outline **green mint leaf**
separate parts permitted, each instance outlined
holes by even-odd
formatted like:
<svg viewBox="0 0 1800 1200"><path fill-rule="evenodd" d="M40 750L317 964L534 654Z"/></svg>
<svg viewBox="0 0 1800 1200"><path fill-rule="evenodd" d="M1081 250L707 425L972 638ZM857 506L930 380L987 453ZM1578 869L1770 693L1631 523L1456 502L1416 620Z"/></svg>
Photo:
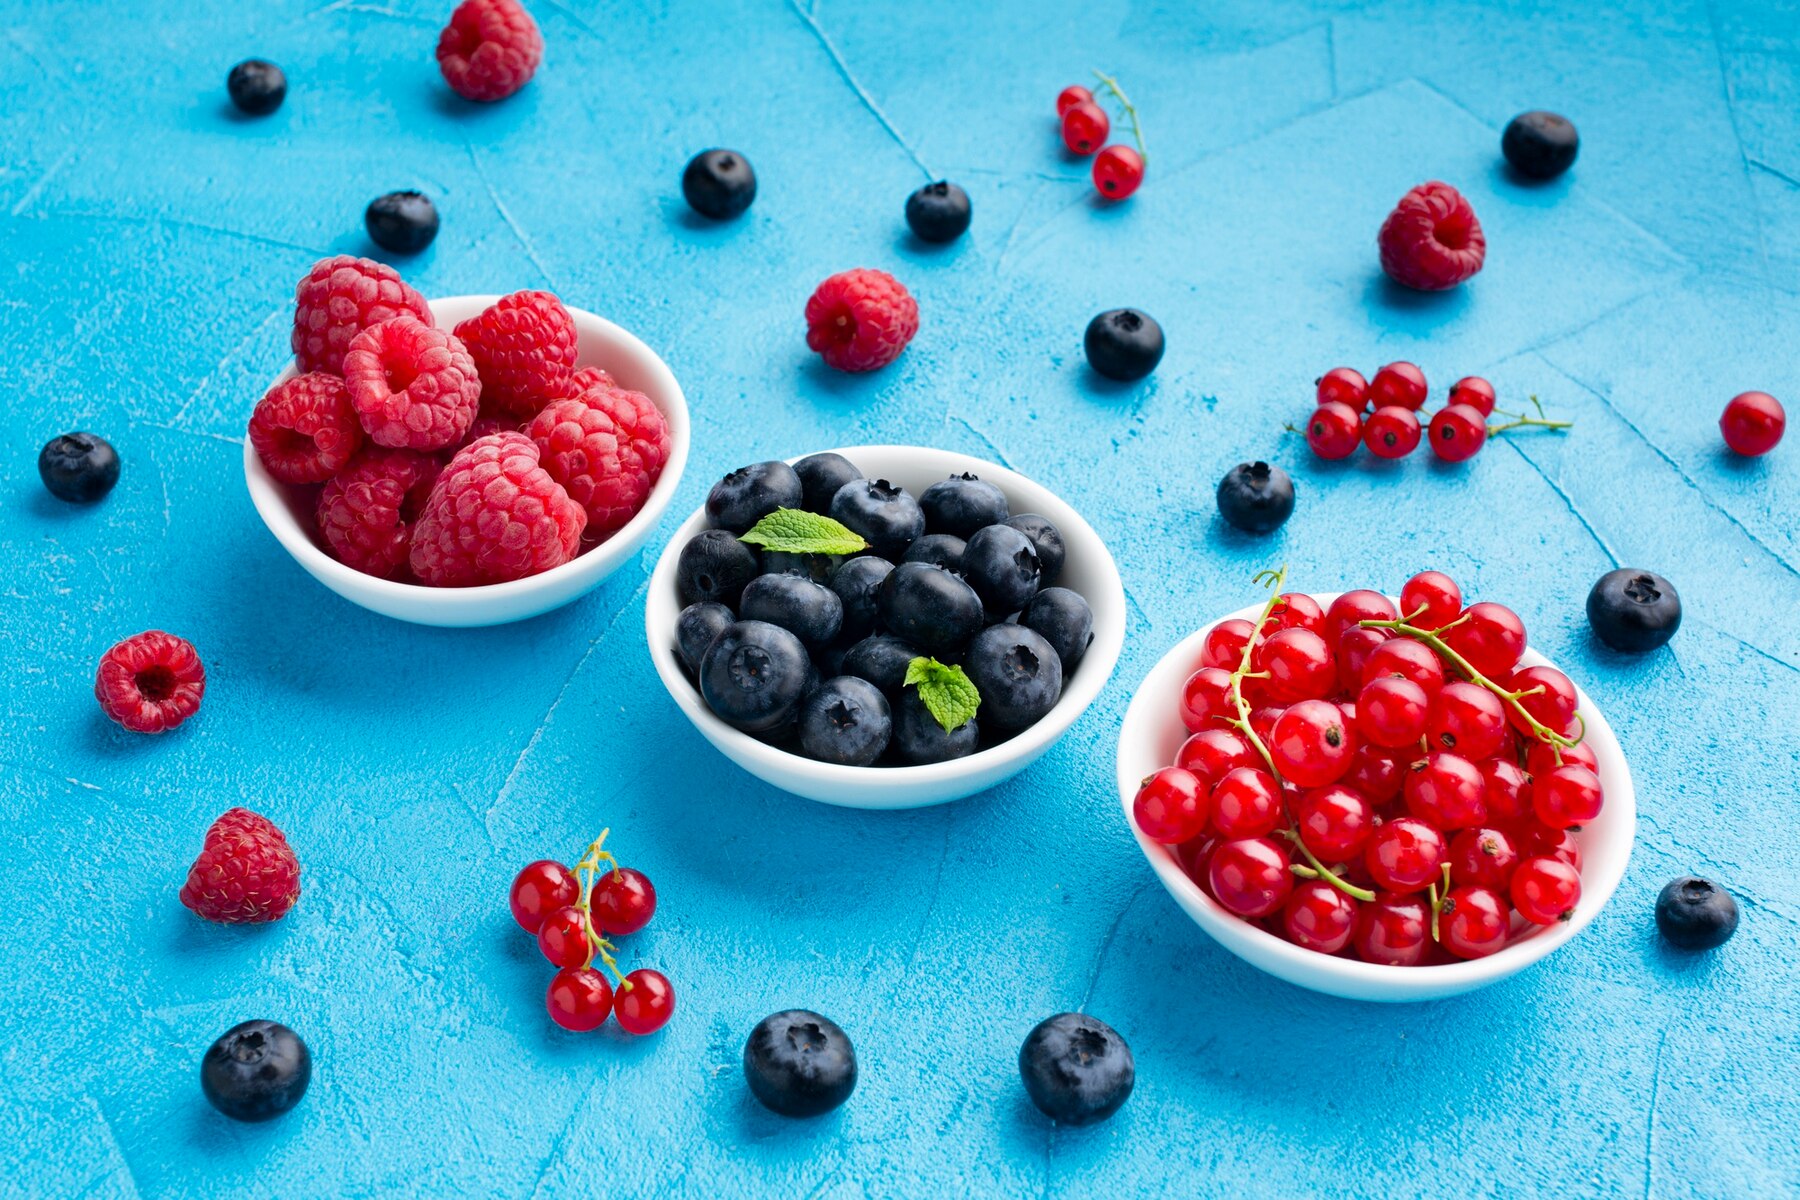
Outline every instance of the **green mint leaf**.
<svg viewBox="0 0 1800 1200"><path fill-rule="evenodd" d="M795 509L780 508L762 518L739 540L771 551L799 554L851 555L869 548L867 541L837 521L825 516Z"/></svg>
<svg viewBox="0 0 1800 1200"><path fill-rule="evenodd" d="M910 661L903 686L916 686L921 700L928 711L946 732L954 731L975 717L981 701L979 691L960 666L943 664L932 658L920 656Z"/></svg>

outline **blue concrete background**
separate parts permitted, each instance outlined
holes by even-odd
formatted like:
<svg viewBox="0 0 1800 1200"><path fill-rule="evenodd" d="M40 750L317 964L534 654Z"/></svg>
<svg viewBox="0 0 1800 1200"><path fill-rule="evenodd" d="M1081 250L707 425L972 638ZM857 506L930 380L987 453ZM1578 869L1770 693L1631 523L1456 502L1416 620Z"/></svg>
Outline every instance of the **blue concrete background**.
<svg viewBox="0 0 1800 1200"><path fill-rule="evenodd" d="M0 1099L1 1193L68 1196L691 1195L1765 1196L1800 1191L1794 776L1800 761L1800 444L1750 463L1725 456L1714 422L1728 396L1753 387L1800 402L1800 12L1791 0L1524 6L1436 0L1151 2L534 4L550 49L535 83L494 108L456 101L431 58L450 0L193 0L117 6L0 1L0 658ZM914 814L839 812L768 790L709 750L659 688L644 651L642 594L657 545L581 603L510 629L435 632L373 617L315 586L262 530L242 489L239 445L249 408L283 360L292 283L317 256L365 249L359 214L371 196L414 185L438 199L444 232L406 274L431 295L544 286L626 324L663 352L690 393L695 450L667 531L734 464L856 441L922 441L999 459L1061 490L1112 543L1131 597L1131 634L1114 684L1041 765L979 799ZM1428 565L1512 606L1611 715L1638 779L1641 835L1621 891L1585 935L1528 974L1465 999L1392 1009L1289 989L1222 953L1157 888L1119 818L1111 747L1133 683L1200 620L1249 601L1251 571L1282 560L1311 589L1397 584ZM548 969L506 915L505 886L526 859L575 853L601 825L660 888L660 915L627 949L675 980L680 1012L658 1038L563 1035L541 1011ZM1576 419L1575 432L1495 444L1469 464L1317 464L1280 424L1303 416L1320 369L1409 357L1441 386L1471 371ZM209 821L242 802L283 826L304 862L304 899L273 928L212 928L180 908L175 893ZM1057 1132L1024 1101L1013 1058L1035 1020L1073 1007L1108 1019L1136 1049L1139 1089L1115 1121ZM853 1034L863 1084L838 1115L799 1125L759 1111L740 1083L739 1048L756 1018L789 1004L820 1008ZM867 378L830 374L803 348L800 307L819 278L855 264L893 270L920 299L923 330L897 366ZM1373 232L1404 189L1435 177L1469 194L1491 244L1486 271L1453 295L1401 294L1378 275ZM302 1107L269 1126L232 1125L203 1104L196 1062L217 1032L252 1015L286 1020L311 1043L319 1071ZM211 675L200 717L158 740L111 728L90 696L93 664L113 640L155 626L192 638ZM1144 109L1150 178L1131 203L1101 208L1055 138L1051 99L1095 65L1116 71ZM1667 652L1627 659L1594 644L1581 612L1590 581L1616 563L1658 569L1681 587L1687 623ZM1726 882L1744 909L1737 939L1697 959L1661 947L1650 914L1660 885L1689 870ZM1273 539L1233 536L1213 515L1213 481L1247 456L1275 456L1298 478L1299 512ZM1142 386L1104 385L1080 361L1086 319L1119 303L1147 308L1168 330L1168 357ZM97 509L65 508L37 486L37 447L68 427L104 432L125 457L124 481ZM1585 140L1571 176L1526 189L1500 169L1499 128L1530 106L1570 114ZM691 220L675 185L688 155L716 143L746 151L762 179L756 207L725 227ZM971 236L942 251L906 239L901 201L930 175L960 180L976 206ZM242 121L225 108L225 71L250 54L282 63L292 91L275 117Z"/></svg>

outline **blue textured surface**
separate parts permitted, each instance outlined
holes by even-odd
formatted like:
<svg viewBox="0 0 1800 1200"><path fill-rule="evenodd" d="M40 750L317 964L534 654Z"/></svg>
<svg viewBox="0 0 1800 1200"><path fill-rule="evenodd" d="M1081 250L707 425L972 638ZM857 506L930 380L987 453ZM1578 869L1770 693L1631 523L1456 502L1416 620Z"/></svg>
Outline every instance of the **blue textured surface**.
<svg viewBox="0 0 1800 1200"><path fill-rule="evenodd" d="M1753 463L1726 458L1714 422L1729 395L1755 386L1800 401L1800 15L1790 0L1561 5L1105 2L538 5L548 64L520 97L477 109L445 92L430 53L449 0L142 4L112 21L90 5L0 2L0 553L0 913L0 1192L78 1196L506 1194L917 1196L1050 1194L1763 1196L1800 1191L1793 776L1800 761L1800 444ZM431 295L543 286L628 325L665 354L692 398L695 452L669 527L731 465L856 441L924 441L1001 459L1062 491L1113 544L1132 600L1132 632L1114 685L1042 764L980 799L910 815L836 811L769 791L710 751L659 689L645 654L641 595L656 546L582 603L511 629L446 633L376 619L316 587L262 530L241 488L238 438L262 383L281 366L292 283L322 253L362 249L361 205L403 185L438 198L444 233L407 274ZM1397 583L1429 564L1520 610L1539 649L1567 665L1612 717L1638 778L1642 827L1632 867L1611 906L1579 940L1525 976L1464 999L1397 1009L1338 1002L1276 984L1212 946L1156 887L1117 814L1111 744L1133 682L1200 619L1247 602L1251 570L1282 559L1312 589ZM656 1039L561 1035L541 1012L548 969L505 913L505 884L525 859L574 852L602 824L660 887L662 911L629 951L676 980L680 1013ZM1411 357L1438 383L1475 371L1577 419L1574 434L1494 445L1468 466L1315 464L1280 424L1301 414L1320 368ZM304 859L305 898L274 928L215 929L179 908L174 892L208 822L233 802L269 813ZM1136 1049L1139 1091L1115 1121L1055 1132L1023 1100L1013 1056L1037 1018L1080 1006L1114 1023ZM740 1083L739 1047L758 1016L797 1003L833 1014L860 1045L863 1086L837 1116L797 1125L759 1111ZM898 366L866 379L829 374L802 347L799 308L820 277L855 264L893 269L920 297L924 330ZM1489 266L1469 288L1433 299L1395 293L1376 272L1373 231L1407 186L1437 176L1464 188L1489 231ZM114 639L153 625L191 637L211 671L204 712L174 736L144 740L109 727L89 694L94 661ZM216 1033L250 1015L286 1020L311 1042L319 1072L303 1107L267 1127L228 1124L201 1101L196 1061ZM1056 90L1096 65L1117 71L1145 110L1153 174L1129 205L1097 207L1046 116ZM1597 649L1580 612L1590 580L1617 562L1661 570L1681 587L1688 621L1670 650L1637 660ZM1737 939L1700 959L1665 951L1650 921L1655 890L1688 870L1727 882L1744 907ZM1212 515L1212 481L1248 455L1275 455L1298 476L1300 511L1273 540L1230 536ZM1126 302L1163 320L1169 356L1142 387L1102 386L1080 363L1079 334L1092 312ZM36 447L71 426L113 437L127 464L119 490L95 510L64 508L37 487ZM1567 112L1585 137L1575 172L1545 188L1518 187L1498 166L1499 127L1528 106ZM745 220L718 228L688 218L675 183L689 153L722 142L752 157L763 191ZM972 236L941 252L907 242L900 203L927 173L960 179L975 200ZM252 123L224 110L226 68L253 53L281 62L293 87L278 115Z"/></svg>

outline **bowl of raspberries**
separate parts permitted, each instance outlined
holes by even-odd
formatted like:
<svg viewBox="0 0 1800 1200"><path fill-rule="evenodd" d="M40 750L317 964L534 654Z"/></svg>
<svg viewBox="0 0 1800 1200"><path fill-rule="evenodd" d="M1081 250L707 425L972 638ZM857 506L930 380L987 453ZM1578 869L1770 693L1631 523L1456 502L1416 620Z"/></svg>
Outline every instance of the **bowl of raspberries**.
<svg viewBox="0 0 1800 1200"><path fill-rule="evenodd" d="M298 286L292 340L296 360L274 382L250 415L245 453L246 482L260 517L291 556L321 583L355 604L397 619L438 626L480 626L520 620L565 604L592 589L641 547L674 495L687 455L689 427L683 391L663 360L627 330L539 290L426 300L389 266L342 255L316 264Z"/></svg>
<svg viewBox="0 0 1800 1200"><path fill-rule="evenodd" d="M858 808L909 808L967 797L1011 777L1041 756L1093 701L1117 664L1125 627L1124 591L1110 552L1088 523L1051 491L1006 468L948 451L907 446L864 446L745 466L727 473L672 539L652 575L646 614L649 648L664 686L700 732L733 761L773 786L822 802Z"/></svg>
<svg viewBox="0 0 1800 1200"><path fill-rule="evenodd" d="M1635 799L1629 768L1605 717L1567 675L1527 646L1525 626L1514 611L1489 599L1466 604L1454 579L1430 570L1409 579L1397 598L1369 589L1318 595L1281 590L1286 572L1268 573L1269 599L1205 626L1171 650L1138 689L1121 728L1117 775L1126 818L1159 880L1191 918L1232 954L1290 983L1354 1000L1411 1001L1459 994L1508 977L1564 945L1595 917L1623 877L1636 829Z"/></svg>

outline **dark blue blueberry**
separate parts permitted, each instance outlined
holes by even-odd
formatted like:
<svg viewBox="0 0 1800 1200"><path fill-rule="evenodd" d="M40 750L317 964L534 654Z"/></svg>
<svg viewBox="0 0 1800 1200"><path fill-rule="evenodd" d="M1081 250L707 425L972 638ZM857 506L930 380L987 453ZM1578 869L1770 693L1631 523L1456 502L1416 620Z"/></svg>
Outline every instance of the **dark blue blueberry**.
<svg viewBox="0 0 1800 1200"><path fill-rule="evenodd" d="M990 613L1002 615L1021 610L1036 594L1040 586L1042 567L1033 541L1022 532L1008 525L1000 524L981 529L969 540L963 559L963 573Z"/></svg>
<svg viewBox="0 0 1800 1200"><path fill-rule="evenodd" d="M1127 1101L1135 1085L1135 1066L1131 1050L1116 1031L1100 1020L1083 1014L1061 1012L1036 1026L1026 1038L1019 1053L1019 1067L1024 1086L1034 1104L1047 1116L1062 1125L1085 1126L1109 1118Z"/></svg>
<svg viewBox="0 0 1800 1200"><path fill-rule="evenodd" d="M1292 513L1295 503L1295 494L1291 479L1281 468L1259 461L1252 463L1241 463L1225 475L1217 489L1217 503L1221 516L1234 527L1249 533L1264 534L1280 527Z"/></svg>
<svg viewBox="0 0 1800 1200"><path fill-rule="evenodd" d="M1017 731L1029 727L1050 711L1061 695L1063 676L1061 662L1054 648L1038 633L1021 625L996 624L976 635L965 654L964 669L981 694L980 718L991 729Z"/></svg>
<svg viewBox="0 0 1800 1200"><path fill-rule="evenodd" d="M1084 348L1089 365L1101 375L1117 381L1130 382L1143 378L1157 366L1163 356L1165 347L1164 336L1159 324L1146 314L1130 308L1105 311L1092 319L1085 333Z"/></svg>
<svg viewBox="0 0 1800 1200"><path fill-rule="evenodd" d="M1066 557L1066 549L1060 530L1047 518L1034 513L1011 516L1003 523L1020 531L1030 538L1038 554L1040 565L1040 587L1052 586L1060 576Z"/></svg>
<svg viewBox="0 0 1800 1200"><path fill-rule="evenodd" d="M204 1096L222 1113L238 1121L255 1122L275 1118L293 1108L307 1092L311 1075L311 1056L304 1042L292 1029L270 1020L249 1020L232 1027L209 1047L202 1059L200 1075Z"/></svg>
<svg viewBox="0 0 1800 1200"><path fill-rule="evenodd" d="M426 195L414 190L387 193L370 202L365 212L365 226L371 240L378 246L393 253L406 255L417 254L429 246L438 234L440 222L435 205Z"/></svg>
<svg viewBox="0 0 1800 1200"><path fill-rule="evenodd" d="M867 766L875 762L887 748L893 728L889 704L879 689L861 678L845 676L828 680L803 701L799 722L799 737L803 752L815 760L849 766Z"/></svg>
<svg viewBox="0 0 1800 1200"><path fill-rule="evenodd" d="M792 467L782 461L767 461L739 468L725 475L711 490L705 504L705 511L711 525L740 535L747 532L763 517L779 508L799 508L803 500L803 485Z"/></svg>
<svg viewBox="0 0 1800 1200"><path fill-rule="evenodd" d="M794 463L793 468L803 485L803 507L808 511L821 514L828 513L831 500L844 485L864 477L859 469L842 455L826 452L809 456Z"/></svg>
<svg viewBox="0 0 1800 1200"><path fill-rule="evenodd" d="M929 654L940 656L960 649L981 630L985 620L980 598L965 580L940 568L917 562L900 564L884 579L878 599L880 620L886 629Z"/></svg>
<svg viewBox="0 0 1800 1200"><path fill-rule="evenodd" d="M858 1073L855 1051L846 1033L832 1021L814 1012L796 1009L771 1014L756 1025L745 1044L743 1063L747 1083L753 1095L770 1110L789 1117L812 1117L831 1111L845 1102L855 1089Z"/></svg>
<svg viewBox="0 0 1800 1200"><path fill-rule="evenodd" d="M867 680L890 697L899 696L908 667L912 661L923 654L920 649L892 635L875 635L859 641L846 652L841 665L841 672Z"/></svg>
<svg viewBox="0 0 1800 1200"><path fill-rule="evenodd" d="M915 689L905 689L895 704L893 744L898 756L909 765L921 765L952 760L974 754L979 747L980 733L978 720L971 719L953 731L946 731L926 707Z"/></svg>
<svg viewBox="0 0 1800 1200"><path fill-rule="evenodd" d="M762 574L794 574L823 584L830 578L839 560L829 555L796 553L764 549L761 556Z"/></svg>
<svg viewBox="0 0 1800 1200"><path fill-rule="evenodd" d="M707 648L715 637L736 619L731 609L725 605L717 602L704 601L686 606L678 615L676 623L676 647L679 658L690 673L696 672Z"/></svg>
<svg viewBox="0 0 1800 1200"><path fill-rule="evenodd" d="M919 503L926 518L926 526L931 532L950 534L967 540L984 527L1005 522L1009 515L1008 501L998 487L966 472L933 484L921 495Z"/></svg>
<svg viewBox="0 0 1800 1200"><path fill-rule="evenodd" d="M875 554L896 562L900 560L911 543L924 532L924 515L917 501L903 488L883 480L862 479L846 484L835 494L829 507L829 515L867 540Z"/></svg>
<svg viewBox="0 0 1800 1200"><path fill-rule="evenodd" d="M829 679L846 674L843 665L848 652L860 640L850 638L840 632L840 636L824 646L813 648L812 655L814 663L820 678Z"/></svg>
<svg viewBox="0 0 1800 1200"><path fill-rule="evenodd" d="M287 86L284 72L273 63L258 59L248 59L234 66L227 77L228 94L234 106L246 114L259 116L271 113L280 107L285 97Z"/></svg>
<svg viewBox="0 0 1800 1200"><path fill-rule="evenodd" d="M968 196L960 186L945 180L924 185L909 196L905 206L905 218L913 233L922 240L931 243L947 243L955 240L968 229L972 213Z"/></svg>
<svg viewBox="0 0 1800 1200"><path fill-rule="evenodd" d="M904 561L930 564L952 572L960 572L967 545L962 538L947 533L930 533L919 538L907 550Z"/></svg>
<svg viewBox="0 0 1800 1200"><path fill-rule="evenodd" d="M1705 880L1692 877L1680 877L1667 884L1660 893L1655 908L1656 923L1664 938L1677 947L1688 950L1703 950L1718 947L1731 938L1736 931L1739 917L1736 902L1727 891Z"/></svg>
<svg viewBox="0 0 1800 1200"><path fill-rule="evenodd" d="M843 608L841 600L831 588L798 575L784 574L764 574L751 581L744 589L738 608L739 617L748 621L765 621L788 630L808 645L822 646L837 636L842 625Z"/></svg>
<svg viewBox="0 0 1800 1200"><path fill-rule="evenodd" d="M706 530L692 537L683 548L678 559L676 578L678 595L683 606L704 601L715 601L735 607L744 588L760 571L757 552L725 530Z"/></svg>
<svg viewBox="0 0 1800 1200"><path fill-rule="evenodd" d="M728 149L710 149L694 156L685 167L682 178L683 196L694 211L712 220L726 220L742 214L753 202L757 189L755 173L743 155Z"/></svg>
<svg viewBox="0 0 1800 1200"><path fill-rule="evenodd" d="M99 436L84 432L71 432L54 438L41 449L38 461L39 474L46 489L55 497L72 503L91 503L106 496L117 483L120 473L120 459L111 444Z"/></svg>
<svg viewBox="0 0 1800 1200"><path fill-rule="evenodd" d="M1076 667L1093 639L1091 609L1083 597L1070 589L1057 587L1041 590L1024 609L1020 616L1020 623L1040 634L1056 650L1066 675Z"/></svg>
<svg viewBox="0 0 1800 1200"><path fill-rule="evenodd" d="M830 585L843 604L842 633L848 637L861 638L867 636L874 628L878 613L878 597L881 584L893 569L893 564L884 559L871 555L865 555L843 562L831 576Z"/></svg>
<svg viewBox="0 0 1800 1200"><path fill-rule="evenodd" d="M1509 163L1521 174L1533 180L1548 180L1560 175L1573 165L1579 150L1579 138L1575 127L1567 118L1546 111L1534 110L1518 115L1507 125L1502 138L1502 151Z"/></svg>
<svg viewBox="0 0 1800 1200"><path fill-rule="evenodd" d="M815 686L816 673L801 641L788 630L768 623L754 620L736 622L718 634L703 656L698 678L699 690L717 717L748 733L770 733L792 724L802 697Z"/></svg>
<svg viewBox="0 0 1800 1200"><path fill-rule="evenodd" d="M1617 569L1602 576L1594 585L1587 599L1586 612L1593 631L1604 643L1616 650L1628 652L1644 652L1658 648L1667 643L1679 629L1682 618L1682 606L1677 592L1667 580L1651 572L1632 569Z"/></svg>

